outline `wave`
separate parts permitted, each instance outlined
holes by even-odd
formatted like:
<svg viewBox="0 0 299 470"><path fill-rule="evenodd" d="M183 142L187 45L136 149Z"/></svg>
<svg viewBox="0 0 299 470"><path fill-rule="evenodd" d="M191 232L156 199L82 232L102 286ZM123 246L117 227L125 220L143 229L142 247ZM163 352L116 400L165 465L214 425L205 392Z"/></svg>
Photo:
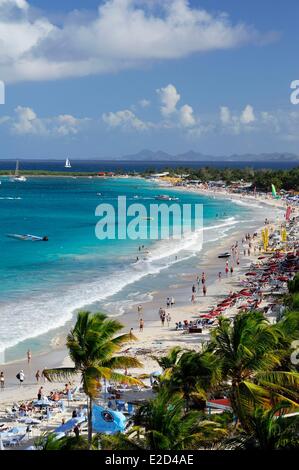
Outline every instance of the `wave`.
<svg viewBox="0 0 299 470"><path fill-rule="evenodd" d="M261 203L257 203L252 201L253 202L249 201L239 200L231 198L230 201L234 203L235 204L243 206L253 207L263 209L264 207Z"/></svg>
<svg viewBox="0 0 299 470"><path fill-rule="evenodd" d="M67 287L55 288L55 297L53 291L41 294L31 294L30 298L7 303L1 302L0 345L0 352L14 346L23 341L39 336L62 326L73 318L73 314L81 308L100 301L111 300L113 303L113 296L121 291L126 287L149 275L156 275L176 262L184 261L197 254L202 248L202 229L196 232L192 232L180 240L163 240L158 242L152 247L147 259L136 262L130 262L122 269L104 277L99 277ZM230 218L217 225L205 227L204 230L229 227L238 221L234 218ZM150 297L135 291L136 295L128 301L131 305L148 301ZM112 315L121 316L124 312L126 304L119 302L113 309ZM177 256L178 252L183 252L182 256Z"/></svg>
<svg viewBox="0 0 299 470"><path fill-rule="evenodd" d="M19 197L10 197L6 196L8 197L0 197L0 200L20 200L23 198Z"/></svg>

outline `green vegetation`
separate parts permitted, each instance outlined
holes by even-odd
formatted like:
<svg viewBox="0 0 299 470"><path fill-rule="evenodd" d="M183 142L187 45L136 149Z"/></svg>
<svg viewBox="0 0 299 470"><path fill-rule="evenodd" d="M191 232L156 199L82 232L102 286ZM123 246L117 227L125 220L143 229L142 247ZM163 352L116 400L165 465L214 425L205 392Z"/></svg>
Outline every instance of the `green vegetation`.
<svg viewBox="0 0 299 470"><path fill-rule="evenodd" d="M261 169L254 169L249 167L240 169L236 168L220 168L210 167L194 168L179 166L175 168L166 167L160 170L161 172L168 171L170 176L187 175L186 180L199 180L203 182L213 181L217 181L221 180L228 184L233 182L242 180L252 184L257 190L264 191L271 191L271 184L274 184L278 191L282 189L289 190L299 191L299 167L287 170ZM20 170L19 175L39 177L37 176L76 177L82 177L97 176L98 172L52 171L40 170ZM131 171L127 172L122 169L117 169L113 171L115 176L120 176L126 174L133 176L139 176L136 172ZM150 167L146 170L139 173L140 176L146 177L153 174L158 170L154 167ZM6 170L0 170L0 176L9 176L11 172Z"/></svg>
<svg viewBox="0 0 299 470"><path fill-rule="evenodd" d="M183 175L188 175L187 180L200 180L201 182L216 181L221 180L228 184L237 181L243 180L252 183L253 187L255 186L257 190L266 191L271 191L271 184L275 185L277 190L292 190L299 191L299 167L287 170L260 169L246 168L241 169L228 167L223 169L212 167L195 168L183 167L171 168L165 167L160 171L168 171L170 176ZM147 176L155 172L153 169L143 172L143 176Z"/></svg>
<svg viewBox="0 0 299 470"><path fill-rule="evenodd" d="M141 405L132 418L131 426L126 432L110 436L100 434L92 436L91 418L92 402L99 390L99 378L136 383L141 380L113 372L116 368L136 366L140 363L133 358L115 355L123 343L133 338L129 335L113 336L122 328L119 323L108 319L100 313L93 315L88 312L80 312L76 326L68 336L67 343L75 367L71 369L58 369L45 371L47 378L66 377L75 373L81 373L84 390L88 397L89 421L88 440L80 436L55 440L52 435L44 436L38 440L37 445L46 450L62 449L127 450L142 449L161 450L208 449L291 449L299 446L299 370L297 362L292 360L299 338L299 309L297 301L299 293L299 273L289 284L289 295L279 300L285 302L285 310L281 318L274 324L270 324L261 312L239 313L232 322L224 318L219 318L219 325L213 330L210 342L200 351L185 350L175 346L165 357L154 357L162 369L162 375L155 378L154 398ZM206 414L206 401L227 396L231 404L231 411L215 414Z"/></svg>
<svg viewBox="0 0 299 470"><path fill-rule="evenodd" d="M139 380L123 374L115 372L115 369L135 367L140 367L141 363L137 359L127 355L126 356L114 355L120 351L123 344L136 339L132 334L123 334L119 336L114 336L122 329L122 325L117 321L108 319L104 314L98 313L93 314L87 312L79 312L76 324L67 337L67 346L70 357L74 363L74 367L68 368L45 369L43 372L44 376L50 381L55 380L67 379L81 373L81 379L84 391L88 398L88 441L90 446L92 439L92 408L94 398L98 395L101 384L101 379L110 380L130 384L140 384Z"/></svg>

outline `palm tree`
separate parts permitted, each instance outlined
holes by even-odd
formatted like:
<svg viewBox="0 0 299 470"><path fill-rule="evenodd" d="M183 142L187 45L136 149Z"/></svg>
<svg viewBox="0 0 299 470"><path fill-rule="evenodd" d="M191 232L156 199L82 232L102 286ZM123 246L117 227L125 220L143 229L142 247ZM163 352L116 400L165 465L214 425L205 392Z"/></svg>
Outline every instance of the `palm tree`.
<svg viewBox="0 0 299 470"><path fill-rule="evenodd" d="M70 357L74 363L74 367L64 368L47 369L43 371L45 377L50 381L64 379L80 374L84 391L88 398L88 441L90 446L92 439L92 413L93 401L98 394L101 387L101 379L133 384L141 384L140 380L128 376L114 371L117 369L124 368L139 367L143 365L135 358L127 355L116 355L120 350L123 344L136 339L132 334L123 334L119 336L114 336L123 328L122 324L117 321L109 319L102 313L92 313L87 311L83 311L78 313L76 324L67 337L67 346Z"/></svg>
<svg viewBox="0 0 299 470"><path fill-rule="evenodd" d="M176 346L171 349L170 350L166 356L160 356L162 357L152 355L151 358L155 360L163 370L164 372L169 370L170 372L178 362L181 354L183 353L184 349L183 350L180 346Z"/></svg>
<svg viewBox="0 0 299 470"><path fill-rule="evenodd" d="M231 384L230 396L232 408L246 430L246 416L252 414L254 408L258 405L270 408L280 401L286 400L293 406L297 406L299 379L299 374L293 371L280 370L282 360L284 356L285 338L275 326L270 325L261 312L252 312L237 315L234 319L232 325L229 319L219 318L219 325L213 332L210 348L218 359L223 380Z"/></svg>
<svg viewBox="0 0 299 470"><path fill-rule="evenodd" d="M257 449L266 450L289 449L294 449L298 448L299 442L299 413L286 415L286 411L291 408L288 403L280 403L272 409L268 410L259 407L254 410L253 415L247 417L247 432L242 432L238 435L229 439L224 439L222 446L227 449Z"/></svg>
<svg viewBox="0 0 299 470"><path fill-rule="evenodd" d="M141 407L134 419L134 425L130 431L125 435L106 436L102 438L101 444L101 448L107 450L132 450L136 449L151 450L176 450L197 449L200 447L210 447L228 433L221 424L207 419L198 411L190 411L185 414L185 400L178 394L171 393L165 388L161 388L154 399Z"/></svg>
<svg viewBox="0 0 299 470"><path fill-rule="evenodd" d="M181 392L185 400L187 410L189 408L190 400L192 400L204 406L206 399L208 393L212 392L214 387L219 380L219 370L216 356L204 348L204 351L198 352L190 350L183 353L171 370L171 374L167 374L166 378L168 381L168 388L173 391L177 392Z"/></svg>
<svg viewBox="0 0 299 470"><path fill-rule="evenodd" d="M75 450L89 450L89 445L87 439L81 436L76 437L74 436L65 436L58 440L57 437L53 432L49 434L41 435L35 440L34 444L37 449L45 451L54 450L62 450L66 451Z"/></svg>

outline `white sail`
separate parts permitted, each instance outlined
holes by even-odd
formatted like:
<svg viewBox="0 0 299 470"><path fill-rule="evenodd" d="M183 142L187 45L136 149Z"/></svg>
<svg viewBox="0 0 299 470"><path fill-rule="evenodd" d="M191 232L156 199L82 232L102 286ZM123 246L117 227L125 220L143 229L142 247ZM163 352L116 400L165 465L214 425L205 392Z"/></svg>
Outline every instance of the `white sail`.
<svg viewBox="0 0 299 470"><path fill-rule="evenodd" d="M14 177L11 178L10 181L17 182L23 182L27 181L27 178L24 176L19 175L19 162L17 159L15 173Z"/></svg>
<svg viewBox="0 0 299 470"><path fill-rule="evenodd" d="M65 164L65 168L71 168L71 164L69 159L67 157Z"/></svg>

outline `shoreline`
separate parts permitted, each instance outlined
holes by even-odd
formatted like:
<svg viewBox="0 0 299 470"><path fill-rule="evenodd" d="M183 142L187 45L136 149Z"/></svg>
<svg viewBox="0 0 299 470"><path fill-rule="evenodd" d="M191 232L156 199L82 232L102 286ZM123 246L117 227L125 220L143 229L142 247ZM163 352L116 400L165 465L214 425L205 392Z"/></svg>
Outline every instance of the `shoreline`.
<svg viewBox="0 0 299 470"><path fill-rule="evenodd" d="M220 297L224 297L247 266L251 259L247 258L241 260L240 267L235 269L234 276L223 280L220 285L214 274L219 271L221 261L215 257L215 247L211 245L201 251L196 257L192 272L176 280L172 287L174 296L179 299L178 305L170 310L172 319L170 328L161 329L158 313L159 306L164 306L165 298L168 294L163 290L153 293L153 299L142 304L144 313L145 327L143 334L134 332L140 341L132 344L131 350L146 364L142 372L150 372L156 364L148 359L147 354L142 355L142 349L150 349L151 354L165 352L165 344L166 349L178 343L187 344L193 348L200 345L197 335L179 338L173 328L175 322L186 318L191 319L207 310ZM33 370L42 369L46 367L56 367L70 363L65 346L51 349L33 357L31 366ZM188 292L188 288L194 280L196 269L199 274L203 268L207 273L210 269L207 280L208 294L205 298L199 295L199 303L192 305L185 300L191 296L191 291ZM17 371L26 366L26 360L15 360L0 366L5 372L8 386L7 391L18 394L19 387L15 385L16 381L15 376ZM241 237L244 233L245 228L243 223L236 231L234 228L219 241L217 249L224 252L232 241ZM132 324L135 331L138 327L138 318L133 306L120 317L126 331ZM26 395L36 390L36 383L32 378L26 389ZM204 190L204 195L208 196L212 195L220 199L230 197L230 194L209 194ZM261 229L262 219L255 222L256 230ZM0 394L0 404L5 399L5 395ZM275 209L282 209L275 204ZM181 188L186 192L189 188ZM208 340L203 335L202 340ZM250 225L254 221L249 221ZM197 269L195 265L199 265Z"/></svg>

